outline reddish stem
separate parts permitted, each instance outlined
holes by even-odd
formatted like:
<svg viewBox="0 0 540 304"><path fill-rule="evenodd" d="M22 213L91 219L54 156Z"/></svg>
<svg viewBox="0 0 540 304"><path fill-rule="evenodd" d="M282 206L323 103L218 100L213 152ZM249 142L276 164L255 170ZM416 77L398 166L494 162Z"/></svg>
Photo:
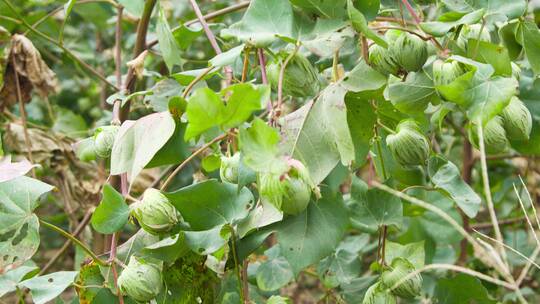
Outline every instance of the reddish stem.
<svg viewBox="0 0 540 304"><path fill-rule="evenodd" d="M195 0L189 0L190 3L196 15L199 22L202 26L209 41L216 54L221 54L222 52L213 33L210 29L198 5ZM232 70L229 66L225 66L224 70L227 76L227 86L232 82Z"/></svg>
<svg viewBox="0 0 540 304"><path fill-rule="evenodd" d="M409 0L402 0L402 2L405 6L408 11L415 21L417 25L418 24L422 21L421 20L411 5L408 1Z"/></svg>
<svg viewBox="0 0 540 304"><path fill-rule="evenodd" d="M260 47L257 51L259 60L259 63L261 70L262 83L264 84L268 84L266 68L266 61L264 53L264 50L261 48Z"/></svg>

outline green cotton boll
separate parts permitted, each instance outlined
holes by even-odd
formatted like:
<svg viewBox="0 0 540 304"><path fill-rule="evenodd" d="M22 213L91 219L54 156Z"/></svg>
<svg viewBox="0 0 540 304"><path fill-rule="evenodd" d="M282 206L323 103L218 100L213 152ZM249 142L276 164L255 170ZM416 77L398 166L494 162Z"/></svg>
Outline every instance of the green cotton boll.
<svg viewBox="0 0 540 304"><path fill-rule="evenodd" d="M421 70L427 59L428 55L428 51L426 42L417 36L409 33L402 33L389 48L389 53L397 64L403 69L408 72L415 72Z"/></svg>
<svg viewBox="0 0 540 304"><path fill-rule="evenodd" d="M393 260L390 266L390 268L382 273L380 278L382 286L386 289L391 289L403 278L415 271L415 267L406 259L398 257ZM421 294L423 278L419 273L409 279L405 280L389 292L395 295L404 298L413 298Z"/></svg>
<svg viewBox="0 0 540 304"><path fill-rule="evenodd" d="M263 173L259 175L258 182L259 189L260 195L270 203L274 205L276 208L281 209L283 197L285 193L280 180L280 176L276 174L270 173Z"/></svg>
<svg viewBox="0 0 540 304"><path fill-rule="evenodd" d="M261 196L271 203L286 214L298 214L305 210L309 204L313 190L316 188L310 177L308 169L299 161L291 158L287 160L290 169L282 175L268 173L259 175L259 188Z"/></svg>
<svg viewBox="0 0 540 304"><path fill-rule="evenodd" d="M397 302L396 296L395 296L384 289L379 282L377 282L368 288L365 294L363 299L362 304L396 304Z"/></svg>
<svg viewBox="0 0 540 304"><path fill-rule="evenodd" d="M425 164L430 153L430 148L428 140L420 131L417 124L412 120L403 120L398 124L395 134L391 134L386 137L386 143L396 161L401 165L405 167Z"/></svg>
<svg viewBox="0 0 540 304"><path fill-rule="evenodd" d="M503 110L501 114L503 121L503 125L507 135L508 139L513 140L517 140L521 141L528 140L531 132L532 126L532 116L528 109L522 101L515 96L511 98L510 102Z"/></svg>
<svg viewBox="0 0 540 304"><path fill-rule="evenodd" d="M506 151L509 145L506 132L504 128L504 124L503 120L501 116L496 116L489 121L488 121L483 130L484 142L486 154L496 154L501 153ZM469 127L469 139L472 144L479 150L478 128L476 124L471 124Z"/></svg>
<svg viewBox="0 0 540 304"><path fill-rule="evenodd" d="M314 96L320 91L320 86L318 72L308 59L302 55L297 53L289 61L285 69L283 79L283 85L282 89L283 94L295 97L307 97ZM267 65L267 72L268 80L274 90L278 89L279 78L281 67L281 63L275 62Z"/></svg>
<svg viewBox="0 0 540 304"><path fill-rule="evenodd" d="M433 79L435 86L446 85L450 84L452 82L457 78L465 73L465 70L461 66L459 62L451 60L449 61L443 61L439 59L434 61L432 67L433 75Z"/></svg>
<svg viewBox="0 0 540 304"><path fill-rule="evenodd" d="M281 207L282 211L286 214L296 215L300 213L306 209L310 201L311 195L311 189L307 183L301 179L293 177L289 177L283 182L284 194Z"/></svg>
<svg viewBox="0 0 540 304"><path fill-rule="evenodd" d="M152 300L161 292L163 283L160 272L160 268L156 265L148 263L132 255L127 266L122 272L117 281L118 287L123 295L127 296L138 302L146 303Z"/></svg>
<svg viewBox="0 0 540 304"><path fill-rule="evenodd" d="M94 150L97 156L104 158L108 158L111 154L115 139L117 134L120 127L118 126L105 126L97 129L94 134Z"/></svg>
<svg viewBox="0 0 540 304"><path fill-rule="evenodd" d="M143 194L143 199L140 201L131 205L132 210L131 211L132 215L136 218L140 226L147 232L155 235L170 231L179 221L179 216L177 211L173 205L169 201L166 196L156 189L152 188L147 188Z"/></svg>
<svg viewBox="0 0 540 304"><path fill-rule="evenodd" d="M462 50L467 50L468 40L473 39L481 41L490 42L491 38L489 31L484 25L482 28L482 24L473 24L471 25L464 25L457 39L456 43Z"/></svg>
<svg viewBox="0 0 540 304"><path fill-rule="evenodd" d="M385 75L394 74L392 75L397 75L399 68L398 64L394 60L390 55L389 50L379 45L373 44L369 49L369 55L368 60L370 65L376 70L381 73Z"/></svg>
<svg viewBox="0 0 540 304"><path fill-rule="evenodd" d="M238 174L240 162L240 153L236 153L231 157L223 156L221 157L220 176L222 181L230 183L237 184L238 182Z"/></svg>

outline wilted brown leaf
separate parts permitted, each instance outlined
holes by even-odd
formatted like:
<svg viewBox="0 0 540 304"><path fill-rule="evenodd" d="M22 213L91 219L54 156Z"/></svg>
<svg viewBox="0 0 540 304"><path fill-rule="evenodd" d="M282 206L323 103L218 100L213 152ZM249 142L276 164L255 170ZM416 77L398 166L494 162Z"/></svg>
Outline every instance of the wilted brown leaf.
<svg viewBox="0 0 540 304"><path fill-rule="evenodd" d="M4 74L4 83L0 93L0 110L7 106L10 106L18 101L15 75L14 71L17 72L20 88L22 102L28 102L31 98L31 93L34 88L40 96L45 97L51 93L55 93L58 88L58 81L55 74L47 65L43 60L39 52L28 38L22 35L16 34L12 36L10 45L7 56L7 65Z"/></svg>

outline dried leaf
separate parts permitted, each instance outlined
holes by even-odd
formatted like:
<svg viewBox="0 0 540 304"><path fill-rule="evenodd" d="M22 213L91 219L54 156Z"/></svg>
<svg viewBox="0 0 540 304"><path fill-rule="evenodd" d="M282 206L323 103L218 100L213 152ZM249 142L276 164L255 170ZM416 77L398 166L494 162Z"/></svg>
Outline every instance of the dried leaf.
<svg viewBox="0 0 540 304"><path fill-rule="evenodd" d="M52 93L58 92L58 81L55 74L47 65L43 60L39 52L28 38L22 35L14 34L11 39L11 44L8 53L8 58L7 65L4 76L4 84L0 92L0 110L7 106L11 106L17 102L17 89L14 71L17 71L22 101L26 102L30 101L32 89L35 89L40 96L45 97Z"/></svg>

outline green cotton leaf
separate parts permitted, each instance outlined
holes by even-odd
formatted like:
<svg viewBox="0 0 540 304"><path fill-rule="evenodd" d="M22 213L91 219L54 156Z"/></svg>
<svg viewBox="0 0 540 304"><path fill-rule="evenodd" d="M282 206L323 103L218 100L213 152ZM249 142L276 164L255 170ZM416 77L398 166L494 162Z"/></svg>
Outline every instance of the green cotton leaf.
<svg viewBox="0 0 540 304"><path fill-rule="evenodd" d="M150 90L138 92L140 95L145 95L143 102L150 105L157 112L167 111L169 108L169 101L173 98L180 98L181 93L184 87L178 83L175 79L165 78L156 83ZM121 103L124 104L125 100Z"/></svg>
<svg viewBox="0 0 540 304"><path fill-rule="evenodd" d="M248 129L244 127L240 129L239 140L239 144L243 157L243 162L252 169L258 172L271 172L280 174L286 170L286 165L280 154L278 145L280 140L280 136L277 130L267 125L263 120L256 118Z"/></svg>
<svg viewBox="0 0 540 304"><path fill-rule="evenodd" d="M348 127L345 100L346 89L337 84L333 84L324 89L316 101L311 101L296 111L288 115L280 122L285 139L284 149L296 159L300 161L308 168L311 177L315 184L319 184L332 170L341 159L342 165L349 166L355 158L354 144Z"/></svg>
<svg viewBox="0 0 540 304"><path fill-rule="evenodd" d="M366 157L369 152L371 143L374 133L373 127L376 123L377 119L377 115L374 109L370 104L370 100L361 94L352 94L350 93L345 96L345 101L347 112L347 121L351 136L353 141L355 153L355 165L360 166L365 163Z"/></svg>
<svg viewBox="0 0 540 304"><path fill-rule="evenodd" d="M209 60L209 65L216 68L220 68L225 66L234 64L234 62L241 56L243 49L244 51L245 45L243 44L240 45L235 47L225 52L219 54Z"/></svg>
<svg viewBox="0 0 540 304"><path fill-rule="evenodd" d="M144 10L144 0L118 0L118 1L126 10L126 11L135 16L140 18Z"/></svg>
<svg viewBox="0 0 540 304"><path fill-rule="evenodd" d="M185 237L182 231L178 234L172 235L157 242L147 246L143 248L141 252L143 253L145 257L149 257L161 260L167 263L171 263L175 261L179 258L189 253L189 249L186 243Z"/></svg>
<svg viewBox="0 0 540 304"><path fill-rule="evenodd" d="M184 141L184 134L187 124L183 123L179 121L175 121L176 125L175 129L172 136L169 139L160 149L154 156L150 162L144 168L152 168L161 166L174 164L178 164L185 160L191 153L189 144Z"/></svg>
<svg viewBox="0 0 540 304"><path fill-rule="evenodd" d="M177 43L181 50L187 50L193 43L196 39L204 34L203 27L198 24L191 26L187 26L183 24L174 29L172 33Z"/></svg>
<svg viewBox="0 0 540 304"><path fill-rule="evenodd" d="M189 123L185 135L185 139L187 140L199 135L212 128L218 126L225 130L239 125L249 119L253 112L264 108L270 98L270 87L266 85L255 85L247 83L241 83L227 87L218 94L208 88L200 88L189 98L186 111ZM226 98L226 105L221 98Z"/></svg>
<svg viewBox="0 0 540 304"><path fill-rule="evenodd" d="M242 188L239 192L236 185L227 183L221 183L212 179L189 186L176 191L165 194L171 202L179 211L184 219L190 226L192 230L199 231L208 230L226 224L233 225L246 217L254 202L253 194L246 188Z"/></svg>
<svg viewBox="0 0 540 304"><path fill-rule="evenodd" d="M468 118L472 121L476 121L480 118L484 124L501 112L504 107L509 103L510 98L516 94L518 85L517 80L512 77L502 77L498 76L492 77L494 70L490 65L479 63L469 59L458 56L453 56L450 58L459 61L472 67L472 70L462 75L448 85L436 86L439 93L447 100L455 103L465 110Z"/></svg>
<svg viewBox="0 0 540 304"><path fill-rule="evenodd" d="M222 231L229 229L222 226L217 226L211 229L200 231L184 231L185 241L187 246L194 252L200 255L208 255L213 253L217 251L224 246L229 241L230 233L223 235Z"/></svg>
<svg viewBox="0 0 540 304"><path fill-rule="evenodd" d="M80 302L85 303L109 303L107 302L100 302L105 296L104 294L113 296L108 298L110 299L114 298L118 299L118 297L111 292L108 288L102 288L104 282L104 278L101 274L100 270L100 266L94 263L87 264L83 264L80 269L77 278L75 282L78 286L84 286L84 288L80 288L76 291Z"/></svg>
<svg viewBox="0 0 540 304"><path fill-rule="evenodd" d="M324 18L333 19L339 19L345 15L345 0L320 0L316 1L304 0L291 0L290 2L295 6L299 7L303 11L307 13L316 15Z"/></svg>
<svg viewBox="0 0 540 304"><path fill-rule="evenodd" d="M164 60L170 73L172 71L174 66L177 65L182 67L184 62L183 61L181 55L180 47L178 46L177 42L172 33L168 23L164 12L162 7L160 5L159 9L159 13L156 26L156 32L158 40L158 44L162 54Z"/></svg>
<svg viewBox="0 0 540 304"><path fill-rule="evenodd" d="M388 79L383 75L369 66L364 60L361 60L352 70L345 75L340 85L349 91L355 92L370 91L379 89L385 85Z"/></svg>
<svg viewBox="0 0 540 304"><path fill-rule="evenodd" d="M432 211L426 211L419 217L414 218L429 237L439 245L443 245L454 244L462 240L464 236L454 229L449 229L448 222ZM445 213L451 217L462 226L462 218L453 201L447 196L437 191L424 191L425 202L426 201L442 210Z"/></svg>
<svg viewBox="0 0 540 304"><path fill-rule="evenodd" d="M468 42L467 52L467 56L476 60L480 62L490 64L494 69L494 75L507 76L512 76L512 71L511 62L508 51L504 46L497 45L489 42L484 41L480 41L473 39L469 39Z"/></svg>
<svg viewBox="0 0 540 304"><path fill-rule="evenodd" d="M5 294L16 291L18 285L21 281L38 273L39 271L39 267L35 265L35 263L30 260L18 267L10 270L0 275L0 297L3 297Z"/></svg>
<svg viewBox="0 0 540 304"><path fill-rule="evenodd" d="M440 21L424 22L420 23L420 28L425 32L432 35L437 37L441 37L447 34L451 29L456 27L460 25L471 24L477 23L482 17L485 13L485 9L479 9L464 15L457 20L449 21Z"/></svg>
<svg viewBox="0 0 540 304"><path fill-rule="evenodd" d="M488 24L491 24L495 22L504 22L521 16L526 12L527 4L526 0L514 0L510 1L506 0L485 0L481 1L471 0L443 0L443 2L449 10L462 13L469 13L475 10L484 9L486 10L485 14L485 18Z"/></svg>
<svg viewBox="0 0 540 304"><path fill-rule="evenodd" d="M76 3L76 0L68 0L64 6L64 18L61 25L59 32L59 36L58 41L61 43L63 43L64 31L65 26L68 20L70 15L73 8Z"/></svg>
<svg viewBox="0 0 540 304"><path fill-rule="evenodd" d="M435 290L434 298L437 299L437 303L444 304L465 303L488 304L494 304L499 302L491 299L486 288L479 279L465 274L458 274L451 278L441 278L437 280L437 284Z"/></svg>
<svg viewBox="0 0 540 304"><path fill-rule="evenodd" d="M188 103L186 113L189 122L184 136L185 140L188 140L199 135L222 122L225 109L225 105L222 101L220 96L209 88L200 88L194 92L192 96L188 99Z"/></svg>
<svg viewBox="0 0 540 304"><path fill-rule="evenodd" d="M221 31L221 36L226 39L231 38L235 38L241 41L256 47L263 47L267 46L278 39L276 35L291 37L293 32L293 12L292 7L289 1L259 0L252 0L242 19L238 22Z"/></svg>
<svg viewBox="0 0 540 304"><path fill-rule="evenodd" d="M425 246L424 241L416 242L403 245L394 242L386 241L385 248L385 257L389 264L394 259L398 257L407 259L411 263L413 264L416 269L422 268L425 263L425 252L424 248Z"/></svg>
<svg viewBox="0 0 540 304"><path fill-rule="evenodd" d="M325 286L334 288L344 284L349 284L356 278L360 277L360 270L362 269L360 251L369 245L369 237L366 233L361 235L353 236L348 236L340 243L332 254L320 261L317 268L317 272L323 280Z"/></svg>
<svg viewBox="0 0 540 304"><path fill-rule="evenodd" d="M294 275L290 265L288 261L282 256L278 256L278 257L270 259L264 262L257 268L256 273L256 277L257 285L261 291L272 291L277 290L287 284L294 279Z"/></svg>
<svg viewBox="0 0 540 304"><path fill-rule="evenodd" d="M478 212L481 206L481 199L468 184L462 180L460 170L453 163L438 156L432 156L428 162L428 170L431 181L438 190L449 196L468 217L474 218Z"/></svg>
<svg viewBox="0 0 540 304"><path fill-rule="evenodd" d="M53 186L47 184L35 179L23 176L14 179L0 183L0 269L8 269L11 264L14 268L22 264L33 256L37 250L40 244L39 231L39 221L37 216L34 212L39 203L38 200L42 195L52 190Z"/></svg>
<svg viewBox="0 0 540 304"><path fill-rule="evenodd" d="M363 34L367 38L373 40L377 44L386 48L389 46L384 39L379 36L368 27L368 24L366 19L362 13L354 7L352 0L347 0L347 11L349 19L351 22L354 29L358 32Z"/></svg>
<svg viewBox="0 0 540 304"><path fill-rule="evenodd" d="M93 213L91 221L92 227L98 232L105 234L111 234L121 230L127 222L129 218L129 214L130 210L128 206L125 202L124 197L119 193L110 185L106 184L103 188L102 193L103 193L101 202Z"/></svg>
<svg viewBox="0 0 540 304"><path fill-rule="evenodd" d="M168 111L163 112L153 113L145 116L135 121L129 120L124 122L119 130L112 149L111 158L111 175L117 175L123 173L127 173L130 186L141 171L153 158L156 154L168 141L174 133L176 126L175 122Z"/></svg>
<svg viewBox="0 0 540 304"><path fill-rule="evenodd" d="M516 35L517 30L519 27L520 22L510 22L500 27L498 33L502 43L507 49L511 60L516 60L521 53L522 52L522 48L521 44L517 42Z"/></svg>
<svg viewBox="0 0 540 304"><path fill-rule="evenodd" d="M408 74L405 81L402 81L395 77L391 77L386 91L385 92L385 97L390 100L396 109L405 114L416 115L423 114L429 103L435 101L438 97L432 80L425 72L421 71L422 72L413 72Z"/></svg>
<svg viewBox="0 0 540 304"><path fill-rule="evenodd" d="M223 113L223 122L221 123L223 128L227 129L235 127L248 120L248 119L254 111L264 109L270 98L270 87L267 85L261 85L257 86L249 83L242 83L230 86L224 89L221 94L225 96L229 96L226 105L225 110Z"/></svg>
<svg viewBox="0 0 540 304"><path fill-rule="evenodd" d="M348 214L340 194L331 193L327 187L321 187L322 196L319 200L310 202L307 209L298 215L285 218L282 222L277 223L275 228L277 232L278 243L280 247L282 255L286 258L296 275L304 268L317 262L331 253L339 243L343 237L348 223Z"/></svg>
<svg viewBox="0 0 540 304"><path fill-rule="evenodd" d="M540 52L538 51L540 48L540 31L536 24L532 21L528 20L523 20L518 26L516 36L518 42L522 45L530 65L536 76L540 74Z"/></svg>
<svg viewBox="0 0 540 304"><path fill-rule="evenodd" d="M61 293L73 283L79 271L59 271L47 275L35 277L24 281L19 284L20 287L24 287L30 289L30 294L31 292L33 302L37 304L45 304L59 296Z"/></svg>
<svg viewBox="0 0 540 304"><path fill-rule="evenodd" d="M369 189L367 184L357 177L354 176L352 180L351 193L351 197L348 206L351 213L350 217L352 226L363 231L371 233L377 231L379 227L385 225L389 226L392 225L398 228L402 227L403 207L400 199L395 196L377 188Z"/></svg>

